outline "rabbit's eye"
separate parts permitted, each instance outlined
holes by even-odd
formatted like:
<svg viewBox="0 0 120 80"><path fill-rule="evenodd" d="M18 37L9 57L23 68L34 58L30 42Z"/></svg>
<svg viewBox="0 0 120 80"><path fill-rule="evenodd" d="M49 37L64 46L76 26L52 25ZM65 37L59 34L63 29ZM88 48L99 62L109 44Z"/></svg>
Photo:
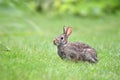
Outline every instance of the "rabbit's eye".
<svg viewBox="0 0 120 80"><path fill-rule="evenodd" d="M61 37L61 40L63 40L63 37Z"/></svg>

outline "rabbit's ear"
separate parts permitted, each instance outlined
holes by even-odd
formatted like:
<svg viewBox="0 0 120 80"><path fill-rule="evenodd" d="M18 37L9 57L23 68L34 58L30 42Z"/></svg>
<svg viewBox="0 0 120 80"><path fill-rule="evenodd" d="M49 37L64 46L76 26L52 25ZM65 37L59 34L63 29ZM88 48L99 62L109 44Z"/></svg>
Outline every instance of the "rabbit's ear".
<svg viewBox="0 0 120 80"><path fill-rule="evenodd" d="M69 36L72 32L72 27L68 27L66 31L66 35Z"/></svg>
<svg viewBox="0 0 120 80"><path fill-rule="evenodd" d="M66 34L66 31L67 29L64 25L63 30L63 34Z"/></svg>

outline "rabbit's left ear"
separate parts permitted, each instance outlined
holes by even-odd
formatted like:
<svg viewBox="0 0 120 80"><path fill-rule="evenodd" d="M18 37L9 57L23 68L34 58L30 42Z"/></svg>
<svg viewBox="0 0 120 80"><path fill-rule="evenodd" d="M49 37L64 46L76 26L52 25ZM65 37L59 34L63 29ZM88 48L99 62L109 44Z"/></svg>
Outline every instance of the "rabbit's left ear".
<svg viewBox="0 0 120 80"><path fill-rule="evenodd" d="M63 30L63 34L66 34L66 31L67 29L64 25Z"/></svg>
<svg viewBox="0 0 120 80"><path fill-rule="evenodd" d="M69 36L70 36L70 35L72 32L72 27L68 27L66 31L66 35Z"/></svg>

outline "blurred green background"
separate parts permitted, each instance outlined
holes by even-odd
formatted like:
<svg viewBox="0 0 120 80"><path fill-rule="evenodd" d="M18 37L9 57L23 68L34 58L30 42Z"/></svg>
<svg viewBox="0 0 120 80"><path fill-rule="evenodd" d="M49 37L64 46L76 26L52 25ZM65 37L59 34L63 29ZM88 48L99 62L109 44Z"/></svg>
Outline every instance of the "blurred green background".
<svg viewBox="0 0 120 80"><path fill-rule="evenodd" d="M119 0L0 0L0 7L3 8L3 7L6 8L11 8L15 9L24 10L35 12L39 12L39 13L43 12L47 14L67 14L81 16L102 16L108 14L106 15L111 14L117 14L119 12L120 8L120 4Z"/></svg>
<svg viewBox="0 0 120 80"><path fill-rule="evenodd" d="M120 80L120 42L120 0L0 0L0 80ZM69 39L70 42L78 41L83 42L91 46L96 49L98 56L99 62L95 64L91 64L87 62L82 62L74 63L70 61L65 61L61 60L57 53L56 46L53 45L53 39L57 36L62 33L62 29L64 25L67 26L72 26L73 32Z"/></svg>

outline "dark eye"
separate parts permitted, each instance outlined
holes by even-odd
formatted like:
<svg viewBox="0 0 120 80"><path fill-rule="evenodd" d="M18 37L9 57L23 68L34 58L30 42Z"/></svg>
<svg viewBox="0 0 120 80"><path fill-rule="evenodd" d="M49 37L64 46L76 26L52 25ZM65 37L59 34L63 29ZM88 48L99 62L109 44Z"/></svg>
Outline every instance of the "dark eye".
<svg viewBox="0 0 120 80"><path fill-rule="evenodd" d="M61 40L63 40L63 37L61 37Z"/></svg>

